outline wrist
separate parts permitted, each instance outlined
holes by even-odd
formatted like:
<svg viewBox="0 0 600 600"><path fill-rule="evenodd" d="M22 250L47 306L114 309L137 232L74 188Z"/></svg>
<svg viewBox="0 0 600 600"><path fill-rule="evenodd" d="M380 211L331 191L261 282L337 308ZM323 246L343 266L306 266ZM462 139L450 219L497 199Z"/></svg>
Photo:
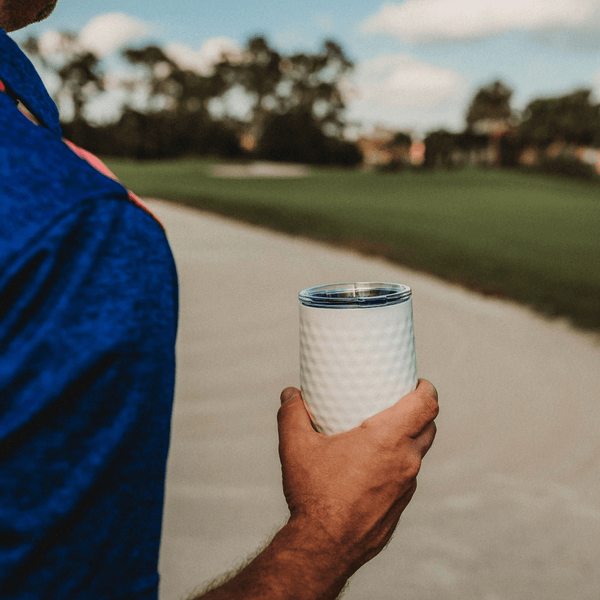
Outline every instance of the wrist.
<svg viewBox="0 0 600 600"><path fill-rule="evenodd" d="M259 555L232 579L202 596L197 600L262 600L335 600L343 589L347 581L356 569L350 568L349 561L344 560L345 553L343 548L313 519L303 516L294 516L288 521Z"/></svg>
<svg viewBox="0 0 600 600"><path fill-rule="evenodd" d="M264 576L269 570L275 577L260 578L269 585L259 597L280 600L336 600L354 571L350 566L350 562L345 559L345 552L325 530L320 526L319 522L305 515L292 516L275 536L269 545L256 560L253 567Z"/></svg>
<svg viewBox="0 0 600 600"><path fill-rule="evenodd" d="M360 566L349 553L349 548L338 540L323 526L321 521L312 517L300 514L292 516L276 537L281 536L280 540L290 558L295 564L304 565L307 577L322 589L327 586L328 582L335 586L339 586L339 591L331 597L336 597L347 581Z"/></svg>

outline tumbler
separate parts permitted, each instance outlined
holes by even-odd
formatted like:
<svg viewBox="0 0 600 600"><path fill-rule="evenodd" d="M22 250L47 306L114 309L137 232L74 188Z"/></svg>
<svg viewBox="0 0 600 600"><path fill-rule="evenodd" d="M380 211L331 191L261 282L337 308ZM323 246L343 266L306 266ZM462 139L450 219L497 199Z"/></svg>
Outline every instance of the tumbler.
<svg viewBox="0 0 600 600"><path fill-rule="evenodd" d="M344 432L359 425L368 418L386 409L416 388L417 383L411 288L403 284L365 282L327 285L309 288L299 292L300 314L300 383L304 401L314 426L318 431L329 435Z"/></svg>

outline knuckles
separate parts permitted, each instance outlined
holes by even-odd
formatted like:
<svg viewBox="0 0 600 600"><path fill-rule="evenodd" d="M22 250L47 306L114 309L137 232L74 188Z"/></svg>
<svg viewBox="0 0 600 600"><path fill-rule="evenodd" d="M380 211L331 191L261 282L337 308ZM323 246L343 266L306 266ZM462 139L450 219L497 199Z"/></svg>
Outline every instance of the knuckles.
<svg viewBox="0 0 600 600"><path fill-rule="evenodd" d="M432 420L438 416L439 412L438 394L436 389L430 382L425 382L428 384L426 390L423 395L423 399L425 407L425 409L429 414Z"/></svg>
<svg viewBox="0 0 600 600"><path fill-rule="evenodd" d="M420 420L422 424L428 424L433 422L439 414L439 406L436 398L428 395L420 398L420 407L419 405Z"/></svg>
<svg viewBox="0 0 600 600"><path fill-rule="evenodd" d="M408 452L404 460L404 474L407 479L412 480L416 478L420 470L422 461L421 456L419 452L415 450L414 452Z"/></svg>
<svg viewBox="0 0 600 600"><path fill-rule="evenodd" d="M380 433L378 435L371 437L372 444L363 451L362 457L368 465L371 472L375 470L380 471L380 476L384 479L388 478L402 484L414 479L421 469L422 452L418 442L411 438L397 435L396 431L389 431L383 435L368 423L364 423L362 427L372 429L373 433Z"/></svg>
<svg viewBox="0 0 600 600"><path fill-rule="evenodd" d="M437 399L437 395L435 396L428 396L426 406L432 421L438 416L439 412L439 405Z"/></svg>

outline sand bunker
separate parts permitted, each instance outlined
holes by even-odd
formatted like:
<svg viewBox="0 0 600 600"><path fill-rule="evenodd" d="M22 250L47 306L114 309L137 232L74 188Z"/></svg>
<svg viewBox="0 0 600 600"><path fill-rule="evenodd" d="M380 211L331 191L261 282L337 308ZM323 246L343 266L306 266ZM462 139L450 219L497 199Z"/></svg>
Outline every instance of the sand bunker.
<svg viewBox="0 0 600 600"><path fill-rule="evenodd" d="M210 168L210 172L213 177L222 178L295 178L308 176L309 168L303 165L268 162L255 162L248 164L238 164L236 163L215 165Z"/></svg>

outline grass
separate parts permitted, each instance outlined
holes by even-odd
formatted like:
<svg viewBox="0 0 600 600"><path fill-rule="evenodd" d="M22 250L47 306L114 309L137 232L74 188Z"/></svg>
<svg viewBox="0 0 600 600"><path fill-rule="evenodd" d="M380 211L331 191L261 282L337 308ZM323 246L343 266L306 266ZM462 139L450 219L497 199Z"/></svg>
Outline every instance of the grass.
<svg viewBox="0 0 600 600"><path fill-rule="evenodd" d="M600 330L600 186L594 182L583 182L518 172L469 170L381 174L333 169L312 169L310 177L295 179L217 179L210 176L210 161L190 159L176 161L143 163L109 160L109 165L126 185L140 194L178 201L271 228L347 246L384 256L394 261L489 294L512 298L532 306L549 315L567 316L578 326Z"/></svg>

